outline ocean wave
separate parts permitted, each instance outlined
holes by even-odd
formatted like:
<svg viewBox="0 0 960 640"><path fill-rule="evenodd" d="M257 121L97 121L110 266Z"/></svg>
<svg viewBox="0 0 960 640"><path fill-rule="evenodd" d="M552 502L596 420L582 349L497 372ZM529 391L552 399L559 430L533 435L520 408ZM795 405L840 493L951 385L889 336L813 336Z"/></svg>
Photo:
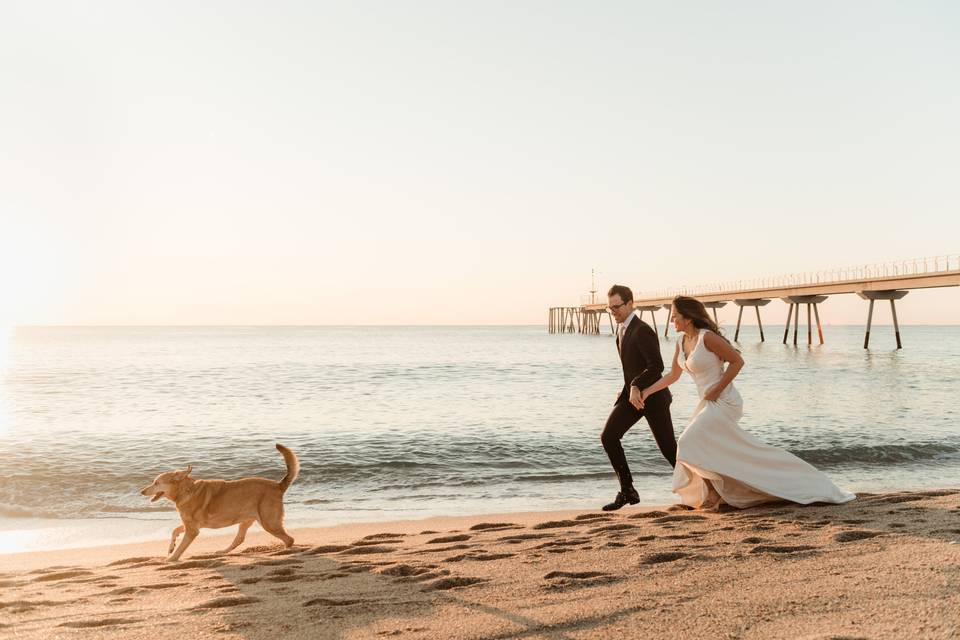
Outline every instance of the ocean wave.
<svg viewBox="0 0 960 640"><path fill-rule="evenodd" d="M794 449L790 451L814 466L824 466L846 464L901 464L922 461L928 461L960 452L960 445L949 443L912 442L914 443L842 446L827 448L805 449Z"/></svg>
<svg viewBox="0 0 960 640"><path fill-rule="evenodd" d="M568 472L548 473L512 476L503 480L521 482L559 482L578 481L600 479L609 479L615 476L615 472L611 469L606 471ZM669 476L669 466L666 471L662 472L632 471L633 476Z"/></svg>
<svg viewBox="0 0 960 640"><path fill-rule="evenodd" d="M0 504L0 518L39 518L48 519L60 517L55 513L35 508L16 505Z"/></svg>
<svg viewBox="0 0 960 640"><path fill-rule="evenodd" d="M176 511L175 507L171 506L149 506L137 507L114 505L105 505L99 510L104 513L115 513L119 514L128 513L145 513L168 512Z"/></svg>

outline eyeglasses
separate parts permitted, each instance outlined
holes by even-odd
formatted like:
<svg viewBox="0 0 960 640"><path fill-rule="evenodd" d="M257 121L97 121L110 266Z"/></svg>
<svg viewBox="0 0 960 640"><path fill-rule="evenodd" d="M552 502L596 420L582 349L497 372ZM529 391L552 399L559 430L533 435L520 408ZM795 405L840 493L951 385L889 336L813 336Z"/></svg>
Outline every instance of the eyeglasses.
<svg viewBox="0 0 960 640"><path fill-rule="evenodd" d="M617 311L622 307L623 307L629 303L626 302L614 305L609 305L607 308L611 311Z"/></svg>

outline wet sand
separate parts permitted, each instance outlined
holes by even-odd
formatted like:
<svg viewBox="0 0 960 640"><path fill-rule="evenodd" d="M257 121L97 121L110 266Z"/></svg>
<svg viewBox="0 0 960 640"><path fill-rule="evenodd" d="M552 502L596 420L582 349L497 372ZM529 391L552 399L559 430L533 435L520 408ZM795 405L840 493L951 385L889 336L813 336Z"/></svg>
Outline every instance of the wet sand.
<svg viewBox="0 0 960 640"><path fill-rule="evenodd" d="M858 500L842 506L777 504L740 511L713 513L633 507L609 514L598 511L484 515L294 530L296 545L288 550L268 534L252 530L244 546L227 556L214 553L228 544L235 528L203 531L178 564L164 562L168 541L0 556L0 637L31 639L66 638L241 638L277 640L283 638L529 638L533 639L630 638L958 638L960 627L960 488L881 494L860 494Z"/></svg>

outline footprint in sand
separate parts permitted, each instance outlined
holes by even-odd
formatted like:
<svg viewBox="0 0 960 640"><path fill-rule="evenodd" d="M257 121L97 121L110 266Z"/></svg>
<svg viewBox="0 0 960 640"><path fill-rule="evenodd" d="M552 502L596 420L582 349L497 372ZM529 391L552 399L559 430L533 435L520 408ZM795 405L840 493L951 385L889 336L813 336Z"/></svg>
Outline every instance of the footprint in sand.
<svg viewBox="0 0 960 640"><path fill-rule="evenodd" d="M838 533L834 536L834 540L841 543L868 539L882 535L882 532L858 530L852 531L845 531Z"/></svg>
<svg viewBox="0 0 960 640"><path fill-rule="evenodd" d="M367 604L369 601L358 599L345 599L323 598L316 598L304 602L302 606L307 607L320 605L325 606L337 607L354 605L355 604Z"/></svg>
<svg viewBox="0 0 960 640"><path fill-rule="evenodd" d="M75 621L71 621L62 623L57 626L71 628L91 628L129 624L140 622L142 620L127 618L101 618L97 619Z"/></svg>
<svg viewBox="0 0 960 640"><path fill-rule="evenodd" d="M474 545L466 544L457 544L441 547L435 547L423 549L408 551L404 555L420 556L423 553L442 553L461 550L472 549Z"/></svg>
<svg viewBox="0 0 960 640"><path fill-rule="evenodd" d="M516 555L512 553L474 553L470 554L465 554L460 560L487 561L493 561L513 557Z"/></svg>
<svg viewBox="0 0 960 640"><path fill-rule="evenodd" d="M472 536L468 534L459 534L461 535L446 536L432 539L427 541L426 544L439 544L459 542L470 540Z"/></svg>
<svg viewBox="0 0 960 640"><path fill-rule="evenodd" d="M351 546L355 547L362 546L371 546L383 544L398 544L402 542L402 540L398 538L378 538L374 539L362 539L354 542Z"/></svg>
<svg viewBox="0 0 960 640"><path fill-rule="evenodd" d="M589 520L563 520L559 521L549 521L538 523L532 526L531 529L537 530L541 530L576 526L588 524Z"/></svg>
<svg viewBox="0 0 960 640"><path fill-rule="evenodd" d="M509 523L479 523L470 527L469 530L474 531L496 530L505 529L520 528L520 525Z"/></svg>
<svg viewBox="0 0 960 640"><path fill-rule="evenodd" d="M677 522L690 522L707 520L706 516L698 515L665 515L667 516L659 517L653 520L653 523L657 524Z"/></svg>
<svg viewBox="0 0 960 640"><path fill-rule="evenodd" d="M337 553L351 548L351 545L323 545L310 548L302 552L302 555L311 555L331 553Z"/></svg>
<svg viewBox="0 0 960 640"><path fill-rule="evenodd" d="M70 578L93 575L93 572L88 570L75 570L71 571L66 571L47 573L40 575L32 580L35 582L45 582L66 580Z"/></svg>
<svg viewBox="0 0 960 640"><path fill-rule="evenodd" d="M661 511L651 511L634 514L629 516L629 519L648 519L665 517L669 515L667 512Z"/></svg>
<svg viewBox="0 0 960 640"><path fill-rule="evenodd" d="M373 546L350 547L340 552L340 555L359 555L376 554L391 553L397 550L397 548L386 546L377 545Z"/></svg>
<svg viewBox="0 0 960 640"><path fill-rule="evenodd" d="M436 567L420 566L405 564L397 564L384 568L379 571L380 574L398 577L407 577L419 575L426 573Z"/></svg>
<svg viewBox="0 0 960 640"><path fill-rule="evenodd" d="M362 540L378 540L396 538L401 538L406 536L406 534L398 533L377 533L379 534L374 534L363 537Z"/></svg>
<svg viewBox="0 0 960 640"><path fill-rule="evenodd" d="M302 565L303 560L295 558L286 558L284 559L268 560L252 563L249 567L268 567L273 566Z"/></svg>
<svg viewBox="0 0 960 640"><path fill-rule="evenodd" d="M374 565L370 564L361 563L343 569L343 571L353 574L373 571L375 569Z"/></svg>
<svg viewBox="0 0 960 640"><path fill-rule="evenodd" d="M624 523L619 524L612 524L594 528L587 531L588 534L596 534L600 533L633 530L637 529L636 525Z"/></svg>
<svg viewBox="0 0 960 640"><path fill-rule="evenodd" d="M63 604L68 604L68 602L37 600L32 601L28 600L18 600L20 601L0 602L0 609L4 609L9 614L25 613L39 607L50 606L57 606Z"/></svg>
<svg viewBox="0 0 960 640"><path fill-rule="evenodd" d="M241 606L260 602L260 599L252 596L235 596L233 597L224 597L216 598L192 607L188 610L200 610L207 609L224 608L236 606Z"/></svg>
<svg viewBox="0 0 960 640"><path fill-rule="evenodd" d="M556 534L517 534L515 535L507 536L499 538L497 541L505 542L509 544L515 544L530 540L544 539L553 537Z"/></svg>
<svg viewBox="0 0 960 640"><path fill-rule="evenodd" d="M879 499L878 502L893 504L911 502L921 500L928 496L914 494L895 494Z"/></svg>
<svg viewBox="0 0 960 640"><path fill-rule="evenodd" d="M115 561L108 564L105 566L110 567L133 564L137 564L151 562L159 563L160 561L155 557L148 557L145 556L141 557L137 557L127 558Z"/></svg>
<svg viewBox="0 0 960 640"><path fill-rule="evenodd" d="M437 580L426 585L424 588L434 590L448 590L456 588L464 587L487 582L488 580L482 578L470 577L449 577Z"/></svg>
<svg viewBox="0 0 960 640"><path fill-rule="evenodd" d="M615 516L611 514L593 513L577 515L574 519L579 521L584 520L607 520L615 518Z"/></svg>
<svg viewBox="0 0 960 640"><path fill-rule="evenodd" d="M575 538L571 539L551 540L532 547L534 549L539 549L561 547L569 547L582 545L591 541L585 538Z"/></svg>
<svg viewBox="0 0 960 640"><path fill-rule="evenodd" d="M751 549L749 553L754 554L768 553L777 554L790 554L818 550L819 547L807 545L759 545Z"/></svg>
<svg viewBox="0 0 960 640"><path fill-rule="evenodd" d="M581 588L605 585L620 581L621 577L601 572L592 571L582 572L554 571L544 575L544 580L549 581L544 587L549 590L556 590L560 591L575 588Z"/></svg>
<svg viewBox="0 0 960 640"><path fill-rule="evenodd" d="M681 552L664 552L662 553L656 553L646 556L641 562L641 564L657 564L671 562L684 558L689 557L689 554Z"/></svg>
<svg viewBox="0 0 960 640"><path fill-rule="evenodd" d="M206 559L202 560L193 560L181 562L173 562L156 567L155 571L164 571L179 570L195 568L203 568L218 567L224 564L223 560L213 559Z"/></svg>
<svg viewBox="0 0 960 640"><path fill-rule="evenodd" d="M159 590L184 586L188 586L188 583L184 582L167 582L163 583L158 583L143 585L139 588L155 590ZM110 593L123 593L119 590L118 590Z"/></svg>

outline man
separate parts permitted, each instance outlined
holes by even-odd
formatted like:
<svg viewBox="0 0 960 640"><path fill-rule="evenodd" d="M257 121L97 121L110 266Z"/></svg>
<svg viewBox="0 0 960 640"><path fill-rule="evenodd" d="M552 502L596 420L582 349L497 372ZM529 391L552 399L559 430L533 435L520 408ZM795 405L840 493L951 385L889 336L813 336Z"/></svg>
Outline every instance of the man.
<svg viewBox="0 0 960 640"><path fill-rule="evenodd" d="M615 285L608 291L608 308L618 324L617 344L623 371L624 385L608 418L601 436L601 441L620 482L620 490L613 502L602 507L606 511L617 510L627 504L637 504L639 500L621 443L622 437L641 417L645 417L660 450L671 466L675 466L677 446L670 412L671 395L666 388L642 400L641 391L661 378L664 367L657 335L651 327L635 315L632 290L622 285Z"/></svg>

